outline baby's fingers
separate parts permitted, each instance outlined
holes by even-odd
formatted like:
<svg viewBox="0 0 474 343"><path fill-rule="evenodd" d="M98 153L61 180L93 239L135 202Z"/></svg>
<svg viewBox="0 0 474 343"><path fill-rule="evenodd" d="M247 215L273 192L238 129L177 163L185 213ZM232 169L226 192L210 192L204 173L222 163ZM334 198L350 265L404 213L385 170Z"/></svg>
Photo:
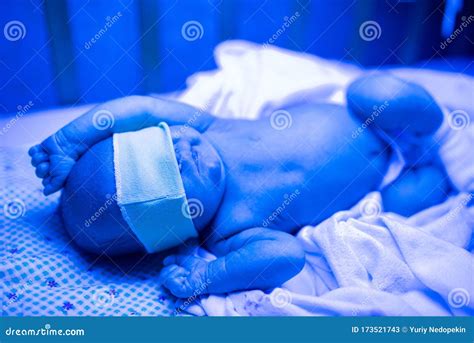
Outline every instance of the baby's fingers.
<svg viewBox="0 0 474 343"><path fill-rule="evenodd" d="M179 262L177 260L176 255L169 255L163 260L163 264L164 266L168 266L172 264L179 264Z"/></svg>
<svg viewBox="0 0 474 343"><path fill-rule="evenodd" d="M190 274L188 271L181 267L175 265L171 265L171 266L164 268L160 277L160 283L170 291L174 295L178 297L187 297L191 290L190 291L189 283L187 280Z"/></svg>
<svg viewBox="0 0 474 343"><path fill-rule="evenodd" d="M174 264L164 267L161 271L159 277L159 283L162 284L166 284L166 281L170 279L171 278L175 278L179 276L184 276L182 277L189 275L189 271L188 271L181 267Z"/></svg>
<svg viewBox="0 0 474 343"><path fill-rule="evenodd" d="M192 255L182 254L173 254L175 255L170 255L163 260L163 264L166 266L168 265L175 264L180 265L184 267L188 267L188 264L191 264L200 258Z"/></svg>

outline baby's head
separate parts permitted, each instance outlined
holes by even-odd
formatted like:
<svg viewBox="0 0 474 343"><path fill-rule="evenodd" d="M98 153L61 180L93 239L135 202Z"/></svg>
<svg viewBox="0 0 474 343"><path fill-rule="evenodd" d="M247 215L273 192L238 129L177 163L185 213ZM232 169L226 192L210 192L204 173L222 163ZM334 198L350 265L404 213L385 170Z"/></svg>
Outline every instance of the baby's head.
<svg viewBox="0 0 474 343"><path fill-rule="evenodd" d="M150 243L168 245L179 236L188 237L194 226L198 231L208 225L216 212L223 194L225 181L222 161L211 143L201 134L190 127L182 126L173 126L163 135L164 129L156 128L116 135L95 145L79 159L69 176L61 198L62 215L66 227L74 241L83 249L95 253L113 255L143 251L155 251L150 248ZM173 144L164 150L163 140L172 138ZM184 192L179 192L183 185L189 207L185 205ZM160 159L162 155L173 156L173 165L170 158ZM158 138L162 134L162 141Z"/></svg>

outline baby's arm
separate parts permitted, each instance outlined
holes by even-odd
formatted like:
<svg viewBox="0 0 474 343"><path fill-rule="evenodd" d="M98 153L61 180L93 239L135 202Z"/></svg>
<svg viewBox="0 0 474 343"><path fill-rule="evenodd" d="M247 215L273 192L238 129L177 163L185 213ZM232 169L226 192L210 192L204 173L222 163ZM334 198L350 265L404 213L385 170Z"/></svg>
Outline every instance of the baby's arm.
<svg viewBox="0 0 474 343"><path fill-rule="evenodd" d="M171 125L187 125L201 132L205 131L213 121L215 117L205 112L181 103L164 99L142 96L131 96L104 103L98 106L79 117L61 129L41 143L31 148L29 153L32 158L32 163L36 168L36 175L43 179L44 191L46 195L51 194L61 189L72 167L82 154L95 144L111 136L115 133L138 130L159 124L162 120Z"/></svg>
<svg viewBox="0 0 474 343"><path fill-rule="evenodd" d="M160 280L176 297L188 297L194 294L223 293L239 290L252 289L266 289L279 286L302 270L305 262L305 256L302 248L295 237L287 233L261 228L253 228L241 232L225 240L219 242L213 247L213 251L220 256L216 260L209 262L199 257L190 255L171 255L164 260L165 267L160 274Z"/></svg>

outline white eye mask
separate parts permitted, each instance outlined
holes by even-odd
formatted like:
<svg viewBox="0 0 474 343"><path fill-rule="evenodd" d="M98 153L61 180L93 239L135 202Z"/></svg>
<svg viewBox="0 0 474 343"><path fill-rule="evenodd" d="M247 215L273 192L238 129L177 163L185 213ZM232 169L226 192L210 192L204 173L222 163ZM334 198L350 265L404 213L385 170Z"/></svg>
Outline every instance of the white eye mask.
<svg viewBox="0 0 474 343"><path fill-rule="evenodd" d="M138 239L149 253L161 251L182 244L188 239L197 236L197 232L189 215L189 210L182 180L176 158L169 128L166 123L161 123L157 126L144 129L139 131L114 134L113 138L114 156L114 165L117 195L117 202L124 218Z"/></svg>

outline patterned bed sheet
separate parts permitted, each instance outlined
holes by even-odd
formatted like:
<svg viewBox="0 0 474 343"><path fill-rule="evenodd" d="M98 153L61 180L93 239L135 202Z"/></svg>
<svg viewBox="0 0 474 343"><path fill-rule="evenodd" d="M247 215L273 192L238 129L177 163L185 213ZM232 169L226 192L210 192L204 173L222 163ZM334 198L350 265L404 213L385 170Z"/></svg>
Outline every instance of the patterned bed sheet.
<svg viewBox="0 0 474 343"><path fill-rule="evenodd" d="M0 147L0 288L2 299L2 316L168 316L173 315L175 299L158 285L158 276L162 263L162 255L136 255L119 258L105 255L97 256L85 254L76 247L63 227L58 210L59 195L44 197L41 192L41 183L35 176L27 154L27 147Z"/></svg>

